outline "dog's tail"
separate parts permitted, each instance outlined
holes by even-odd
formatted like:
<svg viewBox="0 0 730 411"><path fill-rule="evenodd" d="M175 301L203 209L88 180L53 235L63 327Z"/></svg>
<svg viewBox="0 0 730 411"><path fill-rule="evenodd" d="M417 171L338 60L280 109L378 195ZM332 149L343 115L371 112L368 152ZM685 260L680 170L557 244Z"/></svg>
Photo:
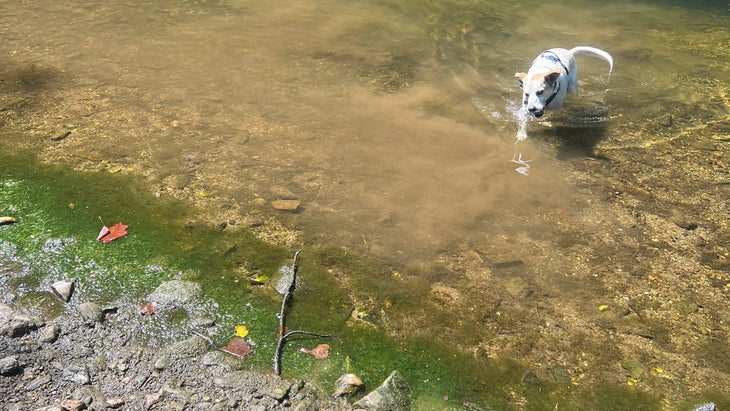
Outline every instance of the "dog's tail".
<svg viewBox="0 0 730 411"><path fill-rule="evenodd" d="M597 48L586 46L578 46L569 50L571 54L575 55L582 54L586 54L594 56L602 59L608 62L610 66L609 72L609 76L611 75L613 67L613 61L612 56L608 53L604 51Z"/></svg>

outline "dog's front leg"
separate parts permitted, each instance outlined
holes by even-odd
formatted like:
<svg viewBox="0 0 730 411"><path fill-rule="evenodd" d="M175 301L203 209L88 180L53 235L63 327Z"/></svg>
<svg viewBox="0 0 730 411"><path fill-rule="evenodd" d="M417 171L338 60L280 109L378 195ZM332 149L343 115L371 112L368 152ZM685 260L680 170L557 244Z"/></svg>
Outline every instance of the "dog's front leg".
<svg viewBox="0 0 730 411"><path fill-rule="evenodd" d="M527 137L527 121L525 118L521 118L519 122L519 126L518 131L516 136L517 142L524 141Z"/></svg>
<svg viewBox="0 0 730 411"><path fill-rule="evenodd" d="M528 137L527 134L528 114L526 109L524 106L518 111L517 115L519 122L519 126L516 137L517 141L515 142L519 142L524 140Z"/></svg>

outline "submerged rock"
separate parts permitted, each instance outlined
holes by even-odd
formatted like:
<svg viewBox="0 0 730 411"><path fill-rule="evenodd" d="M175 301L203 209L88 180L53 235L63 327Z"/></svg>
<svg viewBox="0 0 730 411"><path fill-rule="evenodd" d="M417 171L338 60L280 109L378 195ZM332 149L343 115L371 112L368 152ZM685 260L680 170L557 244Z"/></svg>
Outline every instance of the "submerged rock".
<svg viewBox="0 0 730 411"><path fill-rule="evenodd" d="M270 203L274 209L281 211L286 211L293 212L298 210L301 205L301 201L297 200L275 200Z"/></svg>
<svg viewBox="0 0 730 411"><path fill-rule="evenodd" d="M201 286L196 282L180 280L171 280L161 284L148 296L148 300L163 305L171 305L175 306L187 303L191 301L201 293Z"/></svg>
<svg viewBox="0 0 730 411"><path fill-rule="evenodd" d="M376 389L365 396L354 404L355 408L370 410L404 411L409 410L411 405L410 392L410 386L398 371L393 371L387 379Z"/></svg>

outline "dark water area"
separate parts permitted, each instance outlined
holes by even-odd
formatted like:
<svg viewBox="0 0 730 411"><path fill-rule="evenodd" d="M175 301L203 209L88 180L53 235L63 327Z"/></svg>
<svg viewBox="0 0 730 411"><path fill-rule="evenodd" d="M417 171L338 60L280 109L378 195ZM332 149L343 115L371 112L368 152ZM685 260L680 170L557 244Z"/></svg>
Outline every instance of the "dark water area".
<svg viewBox="0 0 730 411"><path fill-rule="evenodd" d="M302 249L316 275L302 322L345 335L355 324L407 345L426 340L469 363L466 382L421 379L418 384L428 401L449 394L433 393L448 385L451 398L495 408L546 409L584 399L589 405L637 392L635 401L677 410L708 398L726 404L730 382L728 304L730 293L728 215L730 116L730 5L726 2L586 2L362 1L180 2L0 3L0 145L6 186L19 178L7 165L17 152L30 151L39 168L54 164L79 173L132 179L147 208L142 214L177 247L202 250L187 262L160 257L173 249L132 250L146 266L174 260L199 272L212 265L226 275L207 277L212 302L235 282L253 274L242 246L221 258L242 236L271 245L255 247L272 262L259 270L273 276L294 250ZM578 56L580 91L562 110L528 123L528 140L515 143L521 91L513 77L546 48L596 46L612 54L615 66L610 78L605 61ZM329 307L318 313L315 290L332 289ZM296 213L274 209L274 200L300 200ZM152 273L134 291L139 293L164 277ZM506 380L503 384L485 384L489 367ZM263 292L254 298L276 311L275 297ZM110 203L122 218L135 218L121 203ZM98 221L90 210L84 227L93 232ZM78 192L97 187L79 178ZM157 211L158 201L179 204ZM3 198L3 216L14 202ZM433 367L455 367L434 359ZM65 208L59 221L72 219ZM527 176L517 170L529 164Z"/></svg>

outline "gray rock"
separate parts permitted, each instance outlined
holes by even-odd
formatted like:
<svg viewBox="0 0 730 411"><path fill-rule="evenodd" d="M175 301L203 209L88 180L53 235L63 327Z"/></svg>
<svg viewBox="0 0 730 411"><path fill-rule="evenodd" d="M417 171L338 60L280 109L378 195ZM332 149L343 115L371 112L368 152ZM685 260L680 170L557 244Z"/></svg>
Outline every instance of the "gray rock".
<svg viewBox="0 0 730 411"><path fill-rule="evenodd" d="M46 384L50 382L51 382L51 380L50 376L46 375L41 375L30 381L26 384L25 389L27 391L32 391L36 390Z"/></svg>
<svg viewBox="0 0 730 411"><path fill-rule="evenodd" d="M196 282L180 280L172 280L163 283L148 296L149 301L158 303L164 305L178 306L190 302L201 293L201 286Z"/></svg>
<svg viewBox="0 0 730 411"><path fill-rule="evenodd" d="M208 341L198 336L193 336L189 338L175 343L165 349L165 353L172 359L176 359L187 358L201 355L208 351Z"/></svg>
<svg viewBox="0 0 730 411"><path fill-rule="evenodd" d="M73 293L75 283L72 281L61 280L63 281L58 281L52 284L51 288L55 295L63 301L67 303L70 299Z"/></svg>
<svg viewBox="0 0 730 411"><path fill-rule="evenodd" d="M103 312L99 305L95 303L91 302L86 302L79 305L78 311L82 318L87 324L91 324L102 321L104 316Z"/></svg>
<svg viewBox="0 0 730 411"><path fill-rule="evenodd" d="M398 371L393 371L389 377L376 389L358 401L354 404L355 408L361 408L367 410L390 411L402 411L409 410L411 405L410 392L410 387Z"/></svg>
<svg viewBox="0 0 730 411"><path fill-rule="evenodd" d="M85 366L70 365L65 368L62 372L62 380L72 382L79 385L86 385L90 383L90 376Z"/></svg>
<svg viewBox="0 0 730 411"><path fill-rule="evenodd" d="M41 329L38 336L38 343L52 343L57 340L60 333L60 328L56 325L50 325Z"/></svg>
<svg viewBox="0 0 730 411"><path fill-rule="evenodd" d="M17 356L13 355L0 359L0 375L6 376L15 373L20 369L20 365Z"/></svg>
<svg viewBox="0 0 730 411"><path fill-rule="evenodd" d="M44 322L36 318L23 315L15 315L5 325L0 332L1 333L13 338L22 336L43 326Z"/></svg>
<svg viewBox="0 0 730 411"><path fill-rule="evenodd" d="M64 409L59 405L51 405L49 406L48 406L36 409L35 411L64 411Z"/></svg>

